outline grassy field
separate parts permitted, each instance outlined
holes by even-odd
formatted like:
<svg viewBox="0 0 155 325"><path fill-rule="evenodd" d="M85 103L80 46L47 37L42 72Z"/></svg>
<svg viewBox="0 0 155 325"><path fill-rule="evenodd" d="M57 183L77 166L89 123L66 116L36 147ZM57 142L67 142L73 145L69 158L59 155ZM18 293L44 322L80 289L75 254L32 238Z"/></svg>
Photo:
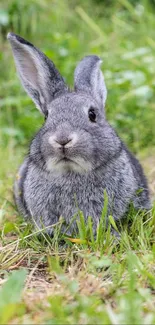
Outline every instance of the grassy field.
<svg viewBox="0 0 155 325"><path fill-rule="evenodd" d="M68 82L72 87L73 73L77 61L87 54L98 54L103 60L102 68L108 89L108 99L106 109L108 119L131 150L140 158L149 181L150 190L153 203L155 192L155 54L155 8L154 1L135 1L121 0L117 1L77 0L58 1L54 0L1 0L0 7L0 324L139 324L155 324L155 204L148 215L130 211L127 222L123 225L119 242L110 233L110 228L106 232L103 225L105 212L104 208L101 222L98 226L96 239L91 234L91 221L84 225L82 214L77 235L71 242L61 234L61 222L55 226L55 234L52 240L42 235L39 240L36 232L19 216L13 201L13 182L19 166L28 149L29 141L42 124L43 119L23 90L17 77L10 47L6 39L7 32L12 31L30 40L52 59ZM112 217L109 221L115 226Z"/></svg>

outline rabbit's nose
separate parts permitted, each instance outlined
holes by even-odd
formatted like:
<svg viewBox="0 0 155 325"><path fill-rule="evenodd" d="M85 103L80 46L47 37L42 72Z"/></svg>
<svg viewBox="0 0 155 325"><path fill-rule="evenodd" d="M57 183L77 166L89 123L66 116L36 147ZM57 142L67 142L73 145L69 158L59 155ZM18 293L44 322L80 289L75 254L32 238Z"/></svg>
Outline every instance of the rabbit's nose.
<svg viewBox="0 0 155 325"><path fill-rule="evenodd" d="M56 149L64 149L62 150L69 148L74 147L74 146L78 140L78 137L76 133L72 133L72 134L64 136L65 135L59 135L61 134L55 135L51 135L48 140L49 144L53 146Z"/></svg>
<svg viewBox="0 0 155 325"><path fill-rule="evenodd" d="M69 139L57 139L56 142L60 145L64 147L73 140L71 139L67 138Z"/></svg>

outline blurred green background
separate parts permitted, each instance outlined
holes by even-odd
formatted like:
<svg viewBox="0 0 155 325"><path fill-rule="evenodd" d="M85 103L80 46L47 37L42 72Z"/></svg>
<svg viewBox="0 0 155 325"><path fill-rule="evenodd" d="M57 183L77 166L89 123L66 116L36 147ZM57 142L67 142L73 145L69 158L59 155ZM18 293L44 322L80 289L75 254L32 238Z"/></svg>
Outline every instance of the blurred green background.
<svg viewBox="0 0 155 325"><path fill-rule="evenodd" d="M103 59L102 70L104 74L108 90L108 97L106 109L108 119L128 146L136 153L155 146L155 26L155 1L151 0L117 0L64 0L0 0L0 148L1 170L0 174L1 180L0 186L4 188L4 177L15 170L21 160L30 140L38 128L42 125L43 119L21 86L16 73L10 46L6 38L7 33L11 31L19 34L33 43L52 59L70 85L73 86L73 72L77 62L84 56L90 54L97 54Z"/></svg>
<svg viewBox="0 0 155 325"><path fill-rule="evenodd" d="M20 219L13 202L13 181L18 168L28 150L28 144L35 133L41 126L44 120L30 99L24 91L17 76L10 45L6 38L7 33L11 31L20 35L36 45L52 59L69 85L73 87L73 72L78 61L87 54L98 54L103 60L102 68L108 91L106 110L108 120L132 151L140 157L148 178L153 200L155 196L155 0L0 0L0 247L0 286L5 283L0 292L0 324L8 323L13 324L69 324L74 323L83 324L100 323L117 324L154 324L154 255L155 251L154 240L154 208L146 222L139 214L133 215L134 221L130 228L128 222L122 234L120 244L115 246L116 242L112 240L108 230L106 236L104 231L96 238L94 249L89 240L79 246L70 246L68 241L64 248L58 247L58 239L60 228L56 228L52 244L39 241L24 220ZM25 267L29 271L23 295L24 300L20 301L20 297L25 278L22 270L12 276L8 282L4 283L8 274L13 270ZM81 230L77 238L85 238L86 230Z"/></svg>

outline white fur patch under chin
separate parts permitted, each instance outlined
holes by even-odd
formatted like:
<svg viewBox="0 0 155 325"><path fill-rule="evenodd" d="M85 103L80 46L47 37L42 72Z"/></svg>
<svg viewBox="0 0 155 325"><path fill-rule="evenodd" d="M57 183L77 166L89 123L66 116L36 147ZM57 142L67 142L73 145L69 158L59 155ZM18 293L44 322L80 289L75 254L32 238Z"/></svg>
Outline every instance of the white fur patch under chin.
<svg viewBox="0 0 155 325"><path fill-rule="evenodd" d="M92 170L92 165L90 162L86 162L83 158L76 158L76 161L70 161L66 162L64 161L60 161L57 159L53 158L49 158L46 164L48 172L49 171L54 172L57 174L64 174L67 172L72 171L76 173L80 173L81 174L86 173Z"/></svg>

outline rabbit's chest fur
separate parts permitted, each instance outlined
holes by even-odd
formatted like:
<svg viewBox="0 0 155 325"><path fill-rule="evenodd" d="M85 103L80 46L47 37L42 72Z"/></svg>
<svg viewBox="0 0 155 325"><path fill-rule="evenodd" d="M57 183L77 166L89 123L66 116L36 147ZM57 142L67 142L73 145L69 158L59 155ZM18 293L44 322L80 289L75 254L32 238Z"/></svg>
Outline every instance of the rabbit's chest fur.
<svg viewBox="0 0 155 325"><path fill-rule="evenodd" d="M85 217L92 216L94 223L96 224L100 218L104 203L104 190L106 190L108 197L108 213L112 213L115 218L120 218L124 213L136 189L136 185L134 181L133 173L130 165L124 163L124 156L122 155L119 159L119 168L117 162L117 161L113 164L113 168L110 166L98 169L99 170L86 174L82 174L68 173L61 175L48 174L43 171L39 171L37 166L33 164L29 166L24 183L24 198L27 210L37 221L40 216L45 224L45 227L58 221L60 216L64 217L67 223L69 223L74 214L77 212L78 208L83 211ZM120 168L120 164L122 164L122 168Z"/></svg>

